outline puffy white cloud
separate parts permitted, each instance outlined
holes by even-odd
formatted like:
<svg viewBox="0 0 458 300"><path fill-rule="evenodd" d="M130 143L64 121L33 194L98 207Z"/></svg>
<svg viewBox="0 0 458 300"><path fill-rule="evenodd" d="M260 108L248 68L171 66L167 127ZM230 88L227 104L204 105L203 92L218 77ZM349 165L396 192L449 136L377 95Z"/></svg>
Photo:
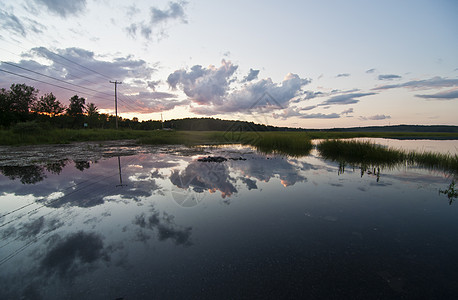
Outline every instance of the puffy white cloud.
<svg viewBox="0 0 458 300"><path fill-rule="evenodd" d="M199 114L211 115L235 112L240 112L249 113L257 111L269 111L283 108L288 106L291 100L302 94L302 87L310 82L310 80L301 78L296 74L287 74L281 83L274 83L270 78L258 80L253 80L240 87L234 87L233 84L237 82L234 73L238 67L229 61L222 60L220 67L210 66L207 68L197 65L193 66L190 70L177 70L169 75L167 81L171 88L175 89L179 88L186 94L193 103L199 105L193 107L192 111Z"/></svg>
<svg viewBox="0 0 458 300"><path fill-rule="evenodd" d="M197 65L193 66L189 72L185 70L178 70L169 75L166 82L174 89L181 88L186 95L194 102L201 105L221 105L225 96L227 96L229 86L232 81L232 77L238 66L233 65L230 61L222 60L220 67L210 66L207 68Z"/></svg>

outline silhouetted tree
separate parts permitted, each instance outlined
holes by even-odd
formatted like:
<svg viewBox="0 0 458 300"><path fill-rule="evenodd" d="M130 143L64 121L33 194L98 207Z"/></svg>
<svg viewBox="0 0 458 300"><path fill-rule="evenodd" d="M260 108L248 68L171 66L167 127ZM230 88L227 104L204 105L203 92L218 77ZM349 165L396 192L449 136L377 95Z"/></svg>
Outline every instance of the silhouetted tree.
<svg viewBox="0 0 458 300"><path fill-rule="evenodd" d="M56 98L52 93L48 93L43 96L40 97L36 104L34 108L35 111L39 113L44 113L48 114L53 117L54 116L63 113L64 109L64 107Z"/></svg>
<svg viewBox="0 0 458 300"><path fill-rule="evenodd" d="M16 112L22 114L29 114L30 110L34 105L37 99L38 90L31 86L27 86L26 84L11 84L9 95L11 103L11 109Z"/></svg>
<svg viewBox="0 0 458 300"><path fill-rule="evenodd" d="M68 108L67 109L66 113L71 116L75 117L79 116L83 114L85 110L85 99L76 95L70 98L70 104Z"/></svg>
<svg viewBox="0 0 458 300"><path fill-rule="evenodd" d="M98 120L99 115L97 106L93 103L89 103L86 108L88 122L90 127L92 128L97 126Z"/></svg>
<svg viewBox="0 0 458 300"><path fill-rule="evenodd" d="M0 167L0 172L5 176L6 176L12 180L19 178L22 184L34 184L41 181L46 177L41 166L33 165L31 166L6 166Z"/></svg>
<svg viewBox="0 0 458 300"><path fill-rule="evenodd" d="M79 128L83 127L84 118L83 114L85 110L85 99L76 95L71 98L70 99L70 103L68 108L67 109L66 114L71 117L73 117L73 127L75 128Z"/></svg>
<svg viewBox="0 0 458 300"><path fill-rule="evenodd" d="M36 101L36 97L38 92L34 87L23 84L12 84L9 91L3 88L0 91L0 125L9 126L10 124L28 120L30 110L33 106Z"/></svg>

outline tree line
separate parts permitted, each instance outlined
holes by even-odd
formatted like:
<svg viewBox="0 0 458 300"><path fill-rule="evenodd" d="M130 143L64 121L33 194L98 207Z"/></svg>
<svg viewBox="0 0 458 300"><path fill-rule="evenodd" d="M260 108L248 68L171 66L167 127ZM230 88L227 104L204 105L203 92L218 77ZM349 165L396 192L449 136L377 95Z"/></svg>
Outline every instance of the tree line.
<svg viewBox="0 0 458 300"><path fill-rule="evenodd" d="M39 90L31 86L24 84L12 84L9 90L2 88L0 90L0 128L10 128L15 126L20 123L31 122L35 123L39 126L45 124L54 128L71 128L75 129L84 128L115 128L116 121L116 117L110 114L100 113L98 107L93 103L86 103L86 99L77 95L70 97L68 107L59 101L53 93L47 93L38 98ZM161 122L152 120L139 122L137 118L129 119L118 117L118 127L125 128L149 130L162 128Z"/></svg>
<svg viewBox="0 0 458 300"><path fill-rule="evenodd" d="M113 129L116 125L116 117L112 115L101 113L94 103L86 103L86 99L77 95L70 98L67 106L57 99L53 93L48 93L38 97L38 89L24 84L12 84L9 90L2 88L0 90L0 128L22 127L27 130L34 126L41 126L45 125L54 128L71 128L75 129L90 128L98 128ZM206 131L210 130L219 131L286 131L299 130L293 128L269 126L252 122L223 120L216 118L192 118L176 119L163 122L150 120L141 122L136 118L130 119L118 117L118 126L121 128L128 128L136 130L152 130L165 128L179 130ZM31 123L32 126L21 126L25 123Z"/></svg>

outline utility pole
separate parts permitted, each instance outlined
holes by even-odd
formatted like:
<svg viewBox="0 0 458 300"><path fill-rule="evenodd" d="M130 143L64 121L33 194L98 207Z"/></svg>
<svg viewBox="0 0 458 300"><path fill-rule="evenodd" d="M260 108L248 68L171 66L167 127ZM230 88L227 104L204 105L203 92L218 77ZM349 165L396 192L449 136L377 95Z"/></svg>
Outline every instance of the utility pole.
<svg viewBox="0 0 458 300"><path fill-rule="evenodd" d="M118 124L117 107L117 86L118 84L122 84L122 82L118 82L116 79L114 82L112 81L109 82L112 83L116 84L115 85L115 107L116 123L116 129L118 129Z"/></svg>

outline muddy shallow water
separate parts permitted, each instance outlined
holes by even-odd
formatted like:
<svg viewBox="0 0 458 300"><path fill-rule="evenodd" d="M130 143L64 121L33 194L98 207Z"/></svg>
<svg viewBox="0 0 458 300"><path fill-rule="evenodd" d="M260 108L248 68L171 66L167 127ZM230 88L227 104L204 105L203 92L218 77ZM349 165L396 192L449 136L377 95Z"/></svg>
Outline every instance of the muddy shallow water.
<svg viewBox="0 0 458 300"><path fill-rule="evenodd" d="M0 147L0 299L75 299L254 298L281 298L304 297L315 299L360 299L433 298L448 299L458 297L458 263L456 259L458 218L458 204L438 192L448 188L454 177L442 172L404 166L383 170L377 176L373 171L347 167L343 173L337 163L324 160L314 151L308 156L299 158L262 154L249 147L235 146L188 148L179 146L161 147L142 147L123 142L110 144L88 143L58 147L15 148L17 153ZM206 156L227 158L216 163L198 159Z"/></svg>

